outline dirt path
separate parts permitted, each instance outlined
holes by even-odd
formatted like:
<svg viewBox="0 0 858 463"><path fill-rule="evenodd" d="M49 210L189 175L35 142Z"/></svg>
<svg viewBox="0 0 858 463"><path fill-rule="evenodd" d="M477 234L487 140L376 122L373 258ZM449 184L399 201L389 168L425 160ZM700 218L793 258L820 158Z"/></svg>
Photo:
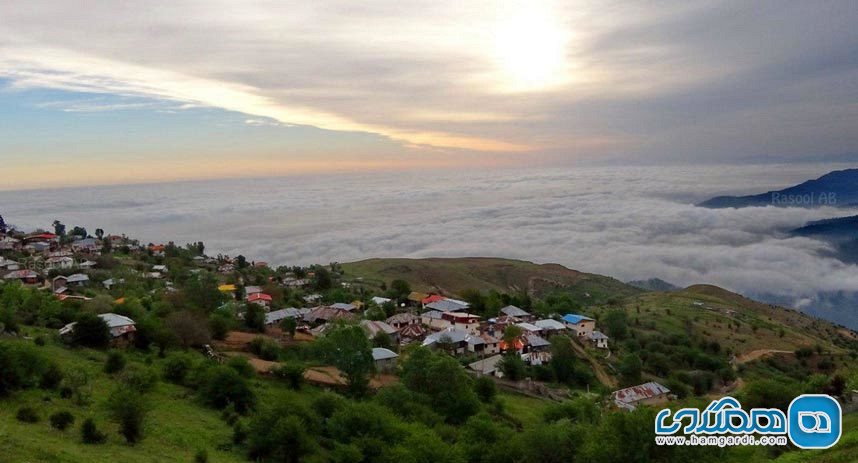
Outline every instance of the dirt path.
<svg viewBox="0 0 858 463"><path fill-rule="evenodd" d="M612 388L616 388L617 386L616 380L606 372L602 365L594 358L580 345L573 339L571 343L576 353L589 362L598 380L602 383Z"/></svg>
<svg viewBox="0 0 858 463"><path fill-rule="evenodd" d="M742 364L750 362L770 355L779 354L792 354L795 352L791 351L770 349L759 349L742 354L736 357L735 362L738 364Z"/></svg>

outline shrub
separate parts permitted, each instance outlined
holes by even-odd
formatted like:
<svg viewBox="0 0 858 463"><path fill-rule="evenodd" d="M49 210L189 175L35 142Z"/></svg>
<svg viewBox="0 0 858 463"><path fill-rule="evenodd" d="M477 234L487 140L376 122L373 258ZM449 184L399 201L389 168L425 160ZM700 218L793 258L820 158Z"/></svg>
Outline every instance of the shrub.
<svg viewBox="0 0 858 463"><path fill-rule="evenodd" d="M247 358L243 356L236 356L231 358L227 361L226 365L233 369L242 376L246 378L252 378L255 376L256 372L255 368L252 366Z"/></svg>
<svg viewBox="0 0 858 463"><path fill-rule="evenodd" d="M39 335L34 339L34 343L38 346L42 346L46 345L46 339L43 335Z"/></svg>
<svg viewBox="0 0 858 463"><path fill-rule="evenodd" d="M75 419L73 414L67 411L61 411L50 415L49 419L52 427L61 431L65 430L74 423Z"/></svg>
<svg viewBox="0 0 858 463"><path fill-rule="evenodd" d="M300 388L304 378L305 367L297 363L289 363L273 369L271 372L275 377L284 381L291 389L296 390L300 389Z"/></svg>
<svg viewBox="0 0 858 463"><path fill-rule="evenodd" d="M123 370L126 364L126 360L124 355L119 351L113 350L108 353L104 368L104 372L108 374L112 374Z"/></svg>
<svg viewBox="0 0 858 463"><path fill-rule="evenodd" d="M150 391L154 388L158 381L158 374L151 368L138 365L132 365L123 371L120 377L120 381L134 391L142 394Z"/></svg>
<svg viewBox="0 0 858 463"><path fill-rule="evenodd" d="M184 354L174 354L169 357L164 364L163 373L165 379L170 382L178 384L182 384L186 378L193 365L193 363L190 357Z"/></svg>
<svg viewBox="0 0 858 463"><path fill-rule="evenodd" d="M279 347L271 340L260 336L252 340L248 347L250 351L260 358L264 360L272 361L277 359L279 355Z"/></svg>
<svg viewBox="0 0 858 463"><path fill-rule="evenodd" d="M137 442L142 438L143 424L146 413L146 405L141 395L135 391L130 389L120 387L112 393L108 401L108 407L114 420L119 424L120 432L129 444L133 444Z"/></svg>
<svg viewBox="0 0 858 463"><path fill-rule="evenodd" d="M474 383L474 390L481 401L488 403L493 401L497 394L497 388L493 379L488 376L479 376Z"/></svg>
<svg viewBox="0 0 858 463"><path fill-rule="evenodd" d="M0 396L6 395L13 391L36 386L40 383L44 374L52 365L43 355L31 346L23 345L0 344Z"/></svg>
<svg viewBox="0 0 858 463"><path fill-rule="evenodd" d="M232 440L234 444L239 445L243 444L246 440L248 436L248 433L245 425L241 421L237 421L233 426L233 431Z"/></svg>
<svg viewBox="0 0 858 463"><path fill-rule="evenodd" d="M29 423L35 423L39 421L39 417L37 412L31 407L25 406L18 409L16 416L17 420L22 422Z"/></svg>
<svg viewBox="0 0 858 463"><path fill-rule="evenodd" d="M194 462L197 463L206 463L209 461L207 451L204 449L199 449L196 453L194 458Z"/></svg>
<svg viewBox="0 0 858 463"><path fill-rule="evenodd" d="M238 413L244 413L253 407L255 401L255 397L246 380L231 368L224 366L214 366L205 371L200 379L199 393L204 401L209 405L221 410L232 403Z"/></svg>
<svg viewBox="0 0 858 463"><path fill-rule="evenodd" d="M81 430L82 442L86 444L100 444L106 442L107 436L97 428L96 424L92 418L88 418L81 424Z"/></svg>
<svg viewBox="0 0 858 463"><path fill-rule="evenodd" d="M64 377L63 371L60 368L56 363L50 363L42 374L40 381L40 388L45 389L52 390L58 387Z"/></svg>

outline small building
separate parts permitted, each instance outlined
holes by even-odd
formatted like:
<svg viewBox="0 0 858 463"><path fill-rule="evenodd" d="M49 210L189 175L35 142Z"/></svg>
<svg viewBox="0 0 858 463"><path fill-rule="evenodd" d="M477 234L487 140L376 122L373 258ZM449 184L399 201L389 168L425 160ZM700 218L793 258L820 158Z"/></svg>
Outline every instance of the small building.
<svg viewBox="0 0 858 463"><path fill-rule="evenodd" d="M405 326L399 330L399 338L401 344L408 344L415 341L421 341L425 338L427 331L420 323Z"/></svg>
<svg viewBox="0 0 858 463"><path fill-rule="evenodd" d="M87 286L89 282L89 278L88 275L80 273L75 274L67 276L67 286L72 287L80 287Z"/></svg>
<svg viewBox="0 0 858 463"><path fill-rule="evenodd" d="M521 328L525 333L539 334L543 331L540 327L530 323L522 322L515 325Z"/></svg>
<svg viewBox="0 0 858 463"><path fill-rule="evenodd" d="M397 365L398 354L388 349L376 347L372 349L372 355L375 366L376 373L391 374L395 373Z"/></svg>
<svg viewBox="0 0 858 463"><path fill-rule="evenodd" d="M17 280L24 284L29 285L39 284L39 274L31 270L24 269L22 270L16 270L9 273L4 276L4 279L8 281Z"/></svg>
<svg viewBox="0 0 858 463"><path fill-rule="evenodd" d="M48 270L62 270L71 269L74 265L74 259L70 257L66 256L57 256L48 258L45 262L45 268Z"/></svg>
<svg viewBox="0 0 858 463"><path fill-rule="evenodd" d="M476 372L481 375L489 375L502 378L503 374L500 368L500 363L503 358L503 355L493 355L493 356L474 362L468 365L468 368Z"/></svg>
<svg viewBox="0 0 858 463"><path fill-rule="evenodd" d="M72 242L71 247L74 252L83 253L96 253L100 251L102 246L95 238L85 238Z"/></svg>
<svg viewBox="0 0 858 463"><path fill-rule="evenodd" d="M262 288L258 286L246 286L245 289L245 294L248 299L251 295L261 293L263 292Z"/></svg>
<svg viewBox="0 0 858 463"><path fill-rule="evenodd" d="M548 336L565 333L567 330L566 325L556 320L552 319L544 319L540 320L536 320L533 324L541 329L541 334L544 336Z"/></svg>
<svg viewBox="0 0 858 463"><path fill-rule="evenodd" d="M596 348L607 349L608 347L608 343L609 337L600 331L597 330L592 332L588 335L588 339L595 344Z"/></svg>
<svg viewBox="0 0 858 463"><path fill-rule="evenodd" d="M575 332L578 337L585 337L595 330L595 320L585 316L577 314L567 314L562 317L563 323L569 328Z"/></svg>
<svg viewBox="0 0 858 463"><path fill-rule="evenodd" d="M294 308L287 308L269 312L265 314L265 325L275 325L279 324L283 320L287 318L295 318L296 320L301 319L302 315L301 310Z"/></svg>
<svg viewBox="0 0 858 463"><path fill-rule="evenodd" d="M155 265L151 267L153 272L163 273L167 273L168 269L166 265Z"/></svg>
<svg viewBox="0 0 858 463"><path fill-rule="evenodd" d="M450 299L444 299L435 301L425 305L425 308L430 310L442 312L451 312L464 311L468 309L469 305L463 302Z"/></svg>
<svg viewBox="0 0 858 463"><path fill-rule="evenodd" d="M441 319L447 322L452 327L455 329L459 329L475 335L480 333L480 317L477 315L460 312L447 312L441 314Z"/></svg>
<svg viewBox="0 0 858 463"><path fill-rule="evenodd" d="M401 329L407 326L416 324L420 325L420 318L413 314L405 312L393 315L386 320L387 323L397 329Z"/></svg>
<svg viewBox="0 0 858 463"><path fill-rule="evenodd" d="M649 382L636 386L634 386L619 390L612 393L612 398L617 406L624 409L633 410L639 405L659 405L667 402L669 399L670 390L664 386L656 382Z"/></svg>
<svg viewBox="0 0 858 463"><path fill-rule="evenodd" d="M424 293L418 292L412 292L407 296L407 300L413 305L419 305L421 304L423 299L427 298L429 295Z"/></svg>
<svg viewBox="0 0 858 463"><path fill-rule="evenodd" d="M372 298L371 299L372 302L379 306L382 306L390 302L392 302L392 299L381 297L376 296Z"/></svg>
<svg viewBox="0 0 858 463"><path fill-rule="evenodd" d="M395 343L399 344L399 330L383 321L365 320L361 320L360 325L364 330L369 338L372 339L382 333L386 335Z"/></svg>
<svg viewBox="0 0 858 463"><path fill-rule="evenodd" d="M265 293L254 293L247 298L247 302L257 304L267 308L271 306L272 300L273 300L271 296Z"/></svg>
<svg viewBox="0 0 858 463"><path fill-rule="evenodd" d="M505 316L517 318L521 321L530 321L534 318L531 314L516 306L512 305L509 305L500 309L500 313Z"/></svg>
<svg viewBox="0 0 858 463"><path fill-rule="evenodd" d="M111 344L118 345L127 344L133 342L136 330L135 322L131 319L125 316L112 313L106 313L97 315L107 324L113 339ZM66 336L72 334L76 321L66 325L58 331L61 336Z"/></svg>
<svg viewBox="0 0 858 463"><path fill-rule="evenodd" d="M218 286L218 290L223 293L234 293L237 289L236 285L232 284L223 284Z"/></svg>
<svg viewBox="0 0 858 463"><path fill-rule="evenodd" d="M348 312L352 312L356 310L357 310L357 306L353 304L349 303L335 303L330 305L330 308L338 310L342 310Z"/></svg>

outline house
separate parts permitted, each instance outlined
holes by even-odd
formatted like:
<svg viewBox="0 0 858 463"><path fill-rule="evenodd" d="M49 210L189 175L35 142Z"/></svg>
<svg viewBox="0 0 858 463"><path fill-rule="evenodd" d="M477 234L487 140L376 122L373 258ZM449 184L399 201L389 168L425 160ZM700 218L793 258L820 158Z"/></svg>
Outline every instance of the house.
<svg viewBox="0 0 858 463"><path fill-rule="evenodd" d="M245 287L245 293L246 297L249 297L254 294L261 293L263 292L262 288L258 286L249 286Z"/></svg>
<svg viewBox="0 0 858 463"><path fill-rule="evenodd" d="M515 324L525 332L528 333L538 334L542 332L542 330L540 327L530 323L523 322Z"/></svg>
<svg viewBox="0 0 858 463"><path fill-rule="evenodd" d="M595 320L585 316L577 314L567 314L562 317L562 321L566 326L574 331L578 337L583 337L588 336L591 332L595 330Z"/></svg>
<svg viewBox="0 0 858 463"><path fill-rule="evenodd" d="M89 260L84 261L78 264L78 267L86 270L91 269L97 266L97 262Z"/></svg>
<svg viewBox="0 0 858 463"><path fill-rule="evenodd" d="M339 319L352 320L356 317L347 311L335 309L327 306L320 306L310 310L310 311L304 314L304 319L307 323L314 324L320 324Z"/></svg>
<svg viewBox="0 0 858 463"><path fill-rule="evenodd" d="M482 354L485 355L500 354L500 340L486 333L478 335L483 340L484 346Z"/></svg>
<svg viewBox="0 0 858 463"><path fill-rule="evenodd" d="M386 334L393 342L398 343L399 341L399 330L383 321L365 320L361 320L360 325L364 330L369 338L372 339L382 333Z"/></svg>
<svg viewBox="0 0 858 463"><path fill-rule="evenodd" d="M551 358L550 346L550 342L543 338L537 335L523 335L524 347L522 350L522 358L531 365L540 365L549 362Z"/></svg>
<svg viewBox="0 0 858 463"><path fill-rule="evenodd" d="M74 241L71 245L71 247L74 252L85 253L96 253L100 251L102 246L95 238L85 238L80 240Z"/></svg>
<svg viewBox="0 0 858 463"><path fill-rule="evenodd" d="M446 312L441 314L441 319L447 322L451 327L465 331L475 335L480 333L480 317L477 315L460 312Z"/></svg>
<svg viewBox="0 0 858 463"><path fill-rule="evenodd" d="M267 308L270 307L272 300L273 300L271 296L265 293L255 293L247 297L247 302L257 304Z"/></svg>
<svg viewBox="0 0 858 463"><path fill-rule="evenodd" d="M218 286L218 290L223 293L234 293L237 289L236 285L232 284L223 284Z"/></svg>
<svg viewBox="0 0 858 463"><path fill-rule="evenodd" d="M287 308L269 312L265 314L265 325L275 325L279 324L283 320L287 318L295 318L296 320L302 318L302 314L300 310L295 308Z"/></svg>
<svg viewBox="0 0 858 463"><path fill-rule="evenodd" d="M630 410L634 410L639 405L659 405L667 402L669 399L670 390L664 386L656 382L649 382L636 386L634 386L619 390L612 393L612 398L617 406Z"/></svg>
<svg viewBox="0 0 858 463"><path fill-rule="evenodd" d="M420 301L424 305L439 301L446 299L444 296L433 294L434 295L430 295Z"/></svg>
<svg viewBox="0 0 858 463"><path fill-rule="evenodd" d="M465 331L449 327L451 328L431 334L424 339L422 345L429 347L441 347L449 350L451 354L458 355L462 355L468 353L482 354L487 352L487 340L479 335L474 335ZM497 353L497 345L498 341L491 338L494 342L494 346L491 353Z"/></svg>
<svg viewBox="0 0 858 463"><path fill-rule="evenodd" d="M375 366L375 371L378 373L387 374L391 374L395 373L397 364L398 354L388 349L376 347L372 349L372 355Z"/></svg>
<svg viewBox="0 0 858 463"><path fill-rule="evenodd" d="M423 313L420 319L421 323L426 326L433 330L443 330L449 327L449 322L442 317L443 313L438 311L430 310Z"/></svg>
<svg viewBox="0 0 858 463"><path fill-rule="evenodd" d="M89 278L86 274L79 273L70 275L67 278L67 286L72 287L80 287L87 286L89 282Z"/></svg>
<svg viewBox="0 0 858 463"><path fill-rule="evenodd" d="M152 271L155 272L163 273L167 273L168 269L166 265L155 265L152 267Z"/></svg>
<svg viewBox="0 0 858 463"><path fill-rule="evenodd" d="M606 349L608 348L608 341L609 337L600 331L596 330L589 334L588 339L595 344L597 348Z"/></svg>
<svg viewBox="0 0 858 463"><path fill-rule="evenodd" d="M418 323L405 326L399 330L399 338L401 344L408 344L414 341L421 340L425 338L427 331L423 326Z"/></svg>
<svg viewBox="0 0 858 463"><path fill-rule="evenodd" d="M397 329L401 329L407 326L415 324L420 324L420 318L413 314L409 313L401 313L390 316L385 322Z"/></svg>
<svg viewBox="0 0 858 463"><path fill-rule="evenodd" d="M3 258L5 257L0 256L0 270L11 271L20 269L20 264L16 261L9 259Z"/></svg>
<svg viewBox="0 0 858 463"><path fill-rule="evenodd" d="M64 256L55 256L49 258L45 260L45 268L48 270L60 270L71 269L74 265L74 259L70 257Z"/></svg>
<svg viewBox="0 0 858 463"><path fill-rule="evenodd" d="M18 280L24 284L33 285L39 283L39 275L34 271L25 269L23 270L16 270L9 273L4 276L4 279L8 281L14 280Z"/></svg>
<svg viewBox="0 0 858 463"><path fill-rule="evenodd" d="M165 256L165 252L166 246L162 244L150 244L148 248L152 255L156 257L163 257Z"/></svg>
<svg viewBox="0 0 858 463"><path fill-rule="evenodd" d="M110 290L115 286L119 284L124 284L126 280L122 279L118 279L110 278L111 279L103 280L102 285L106 288L104 289Z"/></svg>
<svg viewBox="0 0 858 463"><path fill-rule="evenodd" d="M355 311L358 307L354 304L350 303L335 303L330 305L331 309L341 310L349 312Z"/></svg>
<svg viewBox="0 0 858 463"><path fill-rule="evenodd" d="M553 335L565 333L567 330L566 325L556 320L552 319L544 319L540 320L536 320L533 324L541 329L542 336L549 337Z"/></svg>
<svg viewBox="0 0 858 463"><path fill-rule="evenodd" d="M501 355L496 355L474 362L468 365L468 368L476 372L481 375L489 375L502 378L503 374L500 368L501 361L504 357Z"/></svg>
<svg viewBox="0 0 858 463"><path fill-rule="evenodd" d="M113 340L111 344L124 344L133 342L136 329L135 322L130 318L120 315L112 313L105 313L97 315L108 325ZM76 322L68 324L59 330L59 334L62 336L70 335L73 331Z"/></svg>
<svg viewBox="0 0 858 463"><path fill-rule="evenodd" d="M56 294L60 294L64 293L67 289L68 285L68 277L60 275L52 279L51 286L51 290Z"/></svg>
<svg viewBox="0 0 858 463"><path fill-rule="evenodd" d="M422 300L428 297L429 297L429 295L424 293L416 292L411 292L407 297L408 301L413 304L415 304L413 305L422 304Z"/></svg>
<svg viewBox="0 0 858 463"><path fill-rule="evenodd" d="M372 298L371 299L372 302L379 306L382 306L390 302L392 302L392 300L388 298L380 297L377 296Z"/></svg>
<svg viewBox="0 0 858 463"><path fill-rule="evenodd" d="M520 319L522 321L531 321L534 317L529 313L520 308L513 305L509 305L500 309L500 313L506 316Z"/></svg>
<svg viewBox="0 0 858 463"><path fill-rule="evenodd" d="M13 250L20 249L21 245L20 240L13 238L9 236L5 236L0 239L0 251L7 250Z"/></svg>
<svg viewBox="0 0 858 463"><path fill-rule="evenodd" d="M469 305L463 302L450 299L445 299L441 300L435 301L425 305L425 308L430 310L442 312L450 312L463 311L468 309Z"/></svg>

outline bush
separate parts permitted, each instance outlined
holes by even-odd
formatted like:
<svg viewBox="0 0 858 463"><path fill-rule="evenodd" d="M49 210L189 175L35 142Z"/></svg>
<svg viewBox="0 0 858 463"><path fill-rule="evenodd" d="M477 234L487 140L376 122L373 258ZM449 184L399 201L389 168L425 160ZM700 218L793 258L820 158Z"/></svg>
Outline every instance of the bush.
<svg viewBox="0 0 858 463"><path fill-rule="evenodd" d="M18 409L16 416L17 420L22 422L29 423L35 423L39 421L39 417L37 412L31 407L26 406Z"/></svg>
<svg viewBox="0 0 858 463"><path fill-rule="evenodd" d="M206 450L204 449L199 449L196 453L194 458L194 462L197 463L206 463L209 461L208 458L208 454Z"/></svg>
<svg viewBox="0 0 858 463"><path fill-rule="evenodd" d="M300 389L302 382L303 382L305 369L302 365L295 363L289 363L276 368L272 370L272 374L277 378L283 380L291 389L296 390Z"/></svg>
<svg viewBox="0 0 858 463"><path fill-rule="evenodd" d="M67 411L61 411L50 415L49 419L52 427L61 431L65 430L74 423L75 419L73 414Z"/></svg>
<svg viewBox="0 0 858 463"><path fill-rule="evenodd" d="M107 436L97 428L96 424L92 418L88 418L82 423L81 428L82 442L86 444L101 444L105 442L107 438Z"/></svg>
<svg viewBox="0 0 858 463"><path fill-rule="evenodd" d="M108 401L108 407L114 420L119 424L120 432L129 444L133 444L137 442L142 438L143 426L147 408L142 396L134 390L120 387L112 393Z"/></svg>
<svg viewBox="0 0 858 463"><path fill-rule="evenodd" d="M243 356L236 356L231 358L227 361L226 365L233 369L242 376L246 378L252 378L256 375L256 371L247 358Z"/></svg>
<svg viewBox="0 0 858 463"><path fill-rule="evenodd" d="M255 402L255 397L246 380L231 368L224 366L214 366L205 371L200 379L199 393L204 401L209 405L218 409L222 409L232 404L237 412L244 413L252 408Z"/></svg>
<svg viewBox="0 0 858 463"><path fill-rule="evenodd" d="M126 360L124 355L119 351L113 350L108 353L104 368L104 372L108 374L112 374L123 370L126 364Z"/></svg>
<svg viewBox="0 0 858 463"><path fill-rule="evenodd" d="M25 345L0 344L0 396L4 396L16 390L33 387L40 384L45 373L50 369L52 364L46 360L44 356L31 346Z"/></svg>
<svg viewBox="0 0 858 463"><path fill-rule="evenodd" d="M191 358L187 355L183 354L174 354L169 357L164 364L163 369L163 376L167 381L178 384L182 384L186 378L193 365Z"/></svg>
<svg viewBox="0 0 858 463"><path fill-rule="evenodd" d="M232 440L234 444L239 445L243 444L246 440L248 436L247 428L241 421L237 421L233 426L233 433Z"/></svg>
<svg viewBox="0 0 858 463"><path fill-rule="evenodd" d="M45 346L46 344L46 339L43 335L39 335L34 339L34 343L38 346Z"/></svg>
<svg viewBox="0 0 858 463"><path fill-rule="evenodd" d="M248 347L250 351L263 360L273 361L278 358L280 350L276 343L266 338L260 336L252 340Z"/></svg>
<svg viewBox="0 0 858 463"><path fill-rule="evenodd" d="M497 394L497 388L493 379L488 376L479 376L474 383L474 389L477 395L482 402L489 403L493 401Z"/></svg>
<svg viewBox="0 0 858 463"><path fill-rule="evenodd" d="M130 365L120 376L120 381L134 391L138 393L144 393L149 392L154 388L158 381L158 374L151 368L138 365Z"/></svg>
<svg viewBox="0 0 858 463"><path fill-rule="evenodd" d="M42 374L40 381L40 386L42 389L51 390L57 388L64 378L64 374L60 368L56 363L50 363Z"/></svg>

